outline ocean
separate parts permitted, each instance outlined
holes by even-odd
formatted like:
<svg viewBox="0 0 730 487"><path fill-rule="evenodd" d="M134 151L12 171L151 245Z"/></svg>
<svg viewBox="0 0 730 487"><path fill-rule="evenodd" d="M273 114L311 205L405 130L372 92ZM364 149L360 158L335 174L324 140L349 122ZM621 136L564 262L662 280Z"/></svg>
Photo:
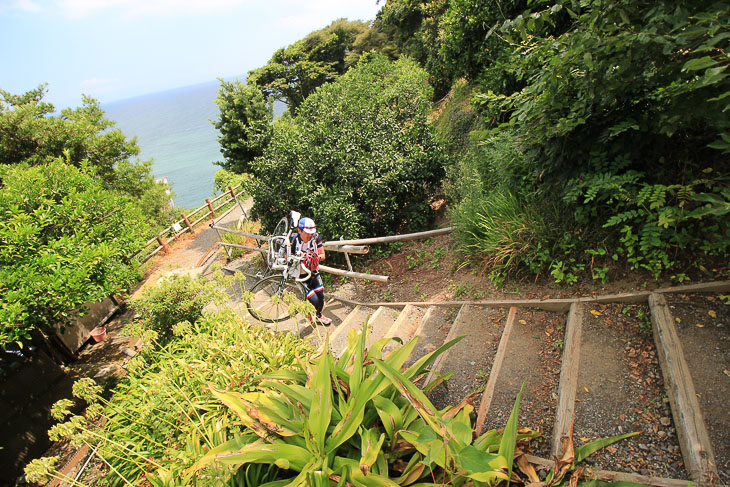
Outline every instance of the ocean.
<svg viewBox="0 0 730 487"><path fill-rule="evenodd" d="M156 178L165 178L172 185L175 206L195 208L204 204L204 200L213 195L213 184L215 172L221 168L213 163L223 160L217 138L219 134L211 122L220 115L215 101L220 81L209 82L131 98L102 105L108 119L113 120L128 139L136 135L140 149L139 160L153 159L152 172Z"/></svg>

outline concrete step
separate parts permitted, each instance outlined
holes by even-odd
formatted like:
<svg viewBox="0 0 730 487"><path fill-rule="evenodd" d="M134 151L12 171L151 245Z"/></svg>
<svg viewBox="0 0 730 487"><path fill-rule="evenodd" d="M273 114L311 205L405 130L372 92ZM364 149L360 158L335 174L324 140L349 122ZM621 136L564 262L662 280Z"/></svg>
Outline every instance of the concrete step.
<svg viewBox="0 0 730 487"><path fill-rule="evenodd" d="M426 313L426 309L409 304L403 308L398 317L389 330L385 333L384 337L394 337L400 339L404 344L413 338ZM391 341L384 347L383 352L384 357L394 350L399 344L395 341Z"/></svg>
<svg viewBox="0 0 730 487"><path fill-rule="evenodd" d="M366 349L370 349L374 343L385 337L387 333L396 321L400 313L397 309L386 307L379 307L368 321L368 335L366 339L365 346Z"/></svg>
<svg viewBox="0 0 730 487"><path fill-rule="evenodd" d="M314 327L308 323L301 331L300 337L309 341L315 346L319 346L327 333L333 334L343 322L354 308L342 302L333 299L326 303L323 311L323 315L331 319L333 324L326 326L317 323Z"/></svg>
<svg viewBox="0 0 730 487"><path fill-rule="evenodd" d="M418 341L412 353L403 366L408 368L425 355L439 348L445 341L457 312L458 308L445 308L432 306L427 309L413 335Z"/></svg>
<svg viewBox="0 0 730 487"><path fill-rule="evenodd" d="M449 372L455 372L447 385L441 384L430 393L430 399L439 410L450 405L456 405L473 392L482 390L487 380L500 341L506 318L506 310L463 305L445 341L449 341L460 336L465 336L462 340L445 352L434 365L434 371L442 375ZM430 374L426 381L426 385L436 378L435 374ZM478 404L478 396L474 403Z"/></svg>
<svg viewBox="0 0 730 487"><path fill-rule="evenodd" d="M343 321L331 331L329 341L329 348L336 356L340 356L346 347L348 338L349 331L353 329L361 331L365 321L376 312L371 308L362 306L358 306L353 309Z"/></svg>

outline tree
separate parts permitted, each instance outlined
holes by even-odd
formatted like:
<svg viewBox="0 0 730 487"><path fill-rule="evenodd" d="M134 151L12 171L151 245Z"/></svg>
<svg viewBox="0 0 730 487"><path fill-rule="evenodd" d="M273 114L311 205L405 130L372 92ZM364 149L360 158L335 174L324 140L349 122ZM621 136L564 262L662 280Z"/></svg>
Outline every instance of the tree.
<svg viewBox="0 0 730 487"><path fill-rule="evenodd" d="M220 165L226 170L238 173L245 173L249 171L250 161L262 154L264 149L269 143L272 134L273 104L271 100L264 97L260 90L253 86L248 86L240 81L228 82L221 80L221 85L216 102L219 108L219 118L213 123L220 133L219 141L224 160Z"/></svg>
<svg viewBox="0 0 730 487"><path fill-rule="evenodd" d="M0 192L0 347L13 342L22 344L30 339L31 332L37 328L47 333L52 332L55 326L68 326L77 311L83 312L84 303L97 301L128 288L140 277L132 267L124 262L124 257L136 250L149 230L142 214L130 201L129 197L107 190L97 181L90 165L76 168L59 158L44 164L30 167L21 164L0 166L0 178L2 185Z"/></svg>
<svg viewBox="0 0 730 487"><path fill-rule="evenodd" d="M612 257L656 276L677 266L681 250L692 249L694 265L700 265L698 256L727 255L730 245L727 221L730 210L727 156L720 152L730 150L728 95L730 87L728 48L730 44L730 5L712 0L659 2L624 0L576 3L568 0L532 3L531 9L509 19L493 32L505 41L498 63L481 70L477 100L485 119L492 121L493 135L511 132L524 169L524 186L534 190L538 203L548 198L562 204L557 225L569 226L567 235L579 235L568 244L554 242L553 248L589 251L606 256L606 248L617 249ZM464 3L460 21L441 24L454 31L445 33L446 42L454 41L453 57L483 54L483 46L468 53L455 47L471 45L461 26L472 17ZM504 82L509 76L521 83ZM453 2L454 10L464 2Z"/></svg>
<svg viewBox="0 0 730 487"><path fill-rule="evenodd" d="M444 172L444 155L427 120L432 92L427 80L427 74L412 61L404 58L394 62L379 54L364 55L359 64L335 82L325 85L305 100L295 118L276 120L272 141L263 154L250 165L254 176L248 188L254 197L254 214L260 217L264 226L271 226L291 208L315 218L321 233L332 238L382 235L405 228L419 228L427 223L432 214L428 203L439 185Z"/></svg>
<svg viewBox="0 0 730 487"><path fill-rule="evenodd" d="M293 115L302 103L316 88L341 76L348 68L346 61L359 35L367 31L368 25L364 22L339 19L323 29L311 33L305 38L275 52L269 62L263 67L250 71L247 84L259 87L266 96L286 103ZM349 62L357 61L350 56Z"/></svg>
<svg viewBox="0 0 730 487"><path fill-rule="evenodd" d="M0 164L16 164L43 165L54 159L62 157L67 163L77 167L85 164L95 177L108 189L122 192L140 200L144 199L149 205L143 209L153 219L164 220L169 198L161 185L156 183L151 173L152 161L132 162L131 158L136 157L140 151L135 138L128 140L120 130L114 128L114 122L107 119L97 100L84 96L82 106L75 109L66 108L58 115L54 115L55 109L53 105L43 101L46 91L46 85L42 85L21 95L16 95L0 90Z"/></svg>
<svg viewBox="0 0 730 487"><path fill-rule="evenodd" d="M430 83L435 91L435 95L438 99L448 91L451 78L445 71L439 51L442 37L439 27L440 20L450 3L446 0L389 0L377 15L373 28L386 34L396 46L399 55L407 56L417 61L430 75Z"/></svg>

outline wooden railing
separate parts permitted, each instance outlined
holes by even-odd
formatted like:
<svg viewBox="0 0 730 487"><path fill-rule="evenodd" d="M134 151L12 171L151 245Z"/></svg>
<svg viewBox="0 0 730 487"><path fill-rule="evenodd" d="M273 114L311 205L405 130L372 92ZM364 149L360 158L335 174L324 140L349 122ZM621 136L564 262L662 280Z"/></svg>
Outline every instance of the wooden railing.
<svg viewBox="0 0 730 487"><path fill-rule="evenodd" d="M212 218L222 218L232 211L238 204L245 215L245 210L239 198L240 191L237 195L236 190L240 190L241 184L234 187L229 186L228 191L212 199L206 199L205 204L188 214L181 214L181 219L175 222L154 236L148 241L136 253L129 257L130 260L135 258L139 259L139 263L144 263L162 250L169 251L168 245L186 232L194 233L194 227L202 222ZM224 202L219 202L225 198Z"/></svg>

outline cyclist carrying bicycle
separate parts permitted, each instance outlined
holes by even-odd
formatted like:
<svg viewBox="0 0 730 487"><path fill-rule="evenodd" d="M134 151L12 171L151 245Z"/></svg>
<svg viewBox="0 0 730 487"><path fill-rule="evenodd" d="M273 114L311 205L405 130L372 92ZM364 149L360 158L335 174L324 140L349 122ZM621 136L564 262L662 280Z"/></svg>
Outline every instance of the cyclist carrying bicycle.
<svg viewBox="0 0 730 487"><path fill-rule="evenodd" d="M316 231L316 226L314 221L310 218L305 217L299 220L297 228L297 234L293 236L290 243L292 255L304 255L305 259L301 263L311 271L311 277L303 283L307 291L306 297L316 310L316 320L325 325L330 325L332 320L322 315L322 311L324 307L324 286L320 275L318 271L319 261L324 260L325 254L322 240L320 236ZM314 324L312 316L308 316L310 323Z"/></svg>

